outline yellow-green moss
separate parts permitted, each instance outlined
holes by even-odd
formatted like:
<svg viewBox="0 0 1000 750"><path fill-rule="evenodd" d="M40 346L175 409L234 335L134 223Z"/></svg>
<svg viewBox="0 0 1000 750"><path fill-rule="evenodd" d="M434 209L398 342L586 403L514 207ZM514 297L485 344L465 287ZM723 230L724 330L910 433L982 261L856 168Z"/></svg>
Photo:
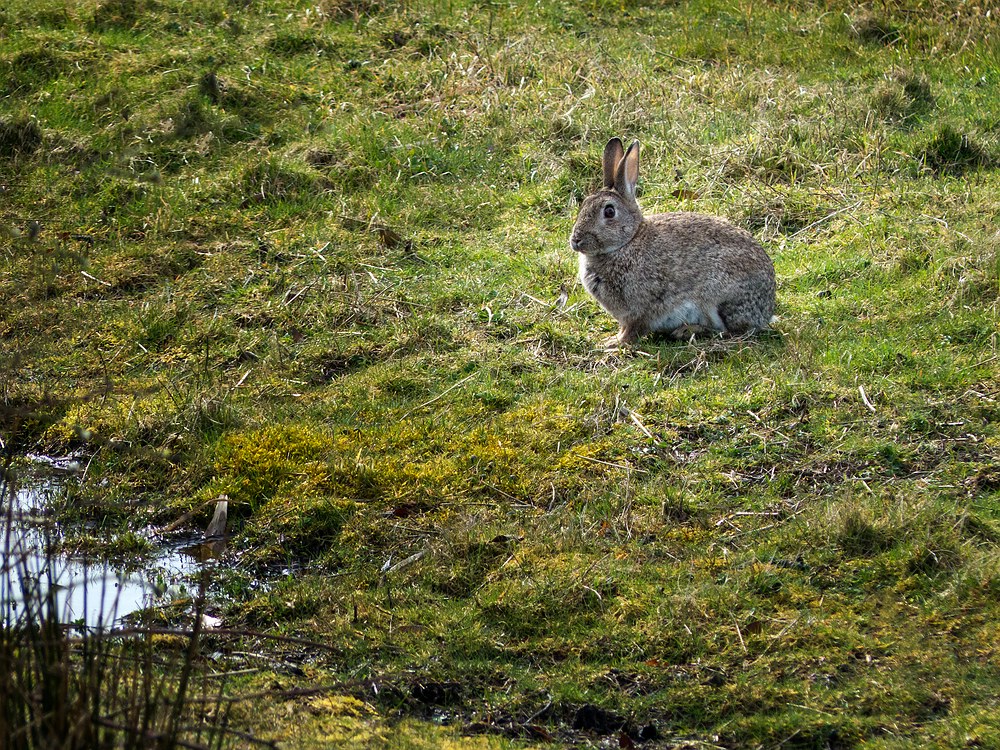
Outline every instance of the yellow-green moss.
<svg viewBox="0 0 1000 750"><path fill-rule="evenodd" d="M330 694L303 699L284 701L256 707L253 721L268 729L268 735L277 740L281 746L305 750L336 747L348 750L366 750L376 748L396 748L400 750L451 750L508 747L508 743L497 737L481 736L463 736L451 729L423 721L409 720L391 723L380 716L374 707L354 697Z"/></svg>
<svg viewBox="0 0 1000 750"><path fill-rule="evenodd" d="M216 478L212 491L228 495L231 502L238 507L243 506L255 510L273 497L280 488L288 495L296 494L294 490L299 489L305 494L311 494L326 485L331 480L328 462L334 443L326 431L303 425L281 425L227 434L222 440L217 451L215 464Z"/></svg>
<svg viewBox="0 0 1000 750"><path fill-rule="evenodd" d="M124 396L116 394L103 398L84 397L69 406L62 418L44 433L43 438L46 444L54 448L64 448L82 441L97 440L122 440L132 434L157 431L165 424L172 420L178 409L167 391L158 388L154 391L134 396Z"/></svg>

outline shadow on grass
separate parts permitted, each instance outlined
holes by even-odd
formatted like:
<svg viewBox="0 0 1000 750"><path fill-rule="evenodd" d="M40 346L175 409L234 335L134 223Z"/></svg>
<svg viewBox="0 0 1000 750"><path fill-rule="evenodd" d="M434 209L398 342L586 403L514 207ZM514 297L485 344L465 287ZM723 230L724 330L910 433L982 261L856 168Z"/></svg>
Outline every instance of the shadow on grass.
<svg viewBox="0 0 1000 750"><path fill-rule="evenodd" d="M764 361L776 359L787 347L784 334L774 329L769 329L750 336L726 337L722 336L700 337L684 341L674 340L665 335L656 335L649 338L641 351L644 355L656 358L663 379L672 382L682 378L693 377L706 370L712 365L738 359Z"/></svg>

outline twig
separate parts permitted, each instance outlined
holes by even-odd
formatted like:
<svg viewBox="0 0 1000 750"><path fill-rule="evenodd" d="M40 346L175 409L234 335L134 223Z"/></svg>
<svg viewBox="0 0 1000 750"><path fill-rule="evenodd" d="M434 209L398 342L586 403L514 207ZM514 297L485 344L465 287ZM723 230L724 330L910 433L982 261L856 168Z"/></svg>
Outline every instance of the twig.
<svg viewBox="0 0 1000 750"><path fill-rule="evenodd" d="M313 282L306 285L300 290L289 298L288 295L291 291L291 287L284 297L283 306L289 306L305 293L315 286L317 282Z"/></svg>
<svg viewBox="0 0 1000 750"><path fill-rule="evenodd" d="M162 745L166 746L169 742L178 747L190 750L209 750L207 745L186 741L167 732L156 731L151 729L139 730L133 727L117 723L102 717L96 717L95 724L149 741L152 746Z"/></svg>
<svg viewBox="0 0 1000 750"><path fill-rule="evenodd" d="M426 555L427 550L421 550L400 561L386 570L386 574L394 572L413 563L418 561Z"/></svg>
<svg viewBox="0 0 1000 750"><path fill-rule="evenodd" d="M81 271L80 274L89 279L107 287L111 287L113 285L110 283L102 280L96 277L85 271Z"/></svg>
<svg viewBox="0 0 1000 750"><path fill-rule="evenodd" d="M869 399L866 393L863 385L859 385L858 389L861 398L863 402L866 406L874 415L877 411L875 407Z"/></svg>
<svg viewBox="0 0 1000 750"><path fill-rule="evenodd" d="M786 705L809 711L815 712L825 716L832 717L835 715L831 713L818 708L801 704L789 703Z"/></svg>
<svg viewBox="0 0 1000 750"><path fill-rule="evenodd" d="M552 305L531 295L526 293L522 293L519 298L519 300L527 299L536 304L547 308L552 307Z"/></svg>
<svg viewBox="0 0 1000 750"><path fill-rule="evenodd" d="M853 210L861 206L862 201L859 201L853 205L840 208L806 226L790 235L787 239L791 240L808 231L830 220L840 214L850 210Z"/></svg>
<svg viewBox="0 0 1000 750"><path fill-rule="evenodd" d="M654 436L642 422L638 415L634 411L629 411L629 415L631 420L647 438L654 439Z"/></svg>
<svg viewBox="0 0 1000 750"><path fill-rule="evenodd" d="M998 360L1000 359L1000 355L996 355L980 361L974 364L968 365L962 368L959 368L959 371L962 372L980 367Z"/></svg>
<svg viewBox="0 0 1000 750"><path fill-rule="evenodd" d="M107 728L120 731L131 737L139 737L152 741L152 746L170 746L170 742L177 747L185 748L189 750L209 750L209 746L184 740L168 733L149 729L142 731L137 731L136 727L116 723L107 718L97 717L96 723ZM228 727L215 727L215 729L223 734L233 736L257 746L271 748L279 747L274 741L259 739L248 733ZM204 732L205 727L193 727L183 726L179 728L185 731Z"/></svg>
<svg viewBox="0 0 1000 750"><path fill-rule="evenodd" d="M406 412L400 419L404 419L410 416L411 414L432 404L439 400L452 391L456 389L480 373L478 371L472 373L454 384L443 391L436 396Z"/></svg>
<svg viewBox="0 0 1000 750"><path fill-rule="evenodd" d="M209 635L214 638L226 636L264 639L264 640L308 647L335 653L341 653L339 648L321 642L298 637L274 635L246 629L225 629L221 628L212 631ZM87 639L102 639L133 638L151 635L171 635L191 638L194 634L193 630L174 628L147 627L149 628L129 628L88 633ZM70 644L83 643L85 638L73 637L68 639ZM67 625L67 630L74 626Z"/></svg>
<svg viewBox="0 0 1000 750"><path fill-rule="evenodd" d="M527 725L532 723L532 722L551 708L552 704L551 696L550 695L548 702L540 709L527 718L523 723L523 724Z"/></svg>
<svg viewBox="0 0 1000 750"><path fill-rule="evenodd" d="M181 516L157 531L157 533L164 534L170 533L175 531L187 522L204 508L218 501L222 496L205 501L186 513Z"/></svg>
<svg viewBox="0 0 1000 750"><path fill-rule="evenodd" d="M732 519L738 517L767 517L780 518L785 514L781 511L762 511L758 512L750 511L741 511L732 513L721 518L715 522L715 526L718 527L728 523L732 527L742 531L739 527L732 523Z"/></svg>

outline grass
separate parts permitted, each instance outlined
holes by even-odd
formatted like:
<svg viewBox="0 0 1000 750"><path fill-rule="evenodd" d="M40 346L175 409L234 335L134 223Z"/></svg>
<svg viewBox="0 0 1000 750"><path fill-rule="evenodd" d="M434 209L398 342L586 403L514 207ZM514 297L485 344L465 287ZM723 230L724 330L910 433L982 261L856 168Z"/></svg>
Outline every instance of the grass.
<svg viewBox="0 0 1000 750"><path fill-rule="evenodd" d="M114 540L200 509L192 523L206 525L215 497L230 498L232 568L218 586L226 623L327 644L327 650L261 640L270 664L306 664L275 676L284 693L240 701L229 716L245 731L292 746L416 747L446 742L753 747L968 747L998 743L998 389L998 62L996 34L984 9L929 0L868 3L535 3L227 2L15 0L0 10L0 67L6 71L0 120L0 435L10 451L85 452L88 469L73 488L77 512ZM776 260L779 308L775 330L753 341L643 342L635 351L598 351L615 326L580 289L566 241L579 199L598 184L601 146L613 134L644 142L640 200L647 211L683 209L720 214L755 233ZM255 675L242 688L251 697L271 678ZM329 687L321 699L294 690Z"/></svg>

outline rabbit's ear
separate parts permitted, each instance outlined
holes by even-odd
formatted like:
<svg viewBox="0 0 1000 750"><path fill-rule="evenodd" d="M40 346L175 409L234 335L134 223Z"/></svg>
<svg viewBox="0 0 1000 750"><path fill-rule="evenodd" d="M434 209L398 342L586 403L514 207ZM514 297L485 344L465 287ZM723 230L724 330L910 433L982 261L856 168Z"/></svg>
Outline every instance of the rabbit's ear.
<svg viewBox="0 0 1000 750"><path fill-rule="evenodd" d="M615 184L615 180L616 170L619 162L622 158L624 151L622 141L616 137L610 140L606 145L603 157L603 166L604 188L613 188Z"/></svg>
<svg viewBox="0 0 1000 750"><path fill-rule="evenodd" d="M636 195L636 189L639 172L639 143L636 139L630 146L618 164L615 174L614 187L621 195L634 199Z"/></svg>

